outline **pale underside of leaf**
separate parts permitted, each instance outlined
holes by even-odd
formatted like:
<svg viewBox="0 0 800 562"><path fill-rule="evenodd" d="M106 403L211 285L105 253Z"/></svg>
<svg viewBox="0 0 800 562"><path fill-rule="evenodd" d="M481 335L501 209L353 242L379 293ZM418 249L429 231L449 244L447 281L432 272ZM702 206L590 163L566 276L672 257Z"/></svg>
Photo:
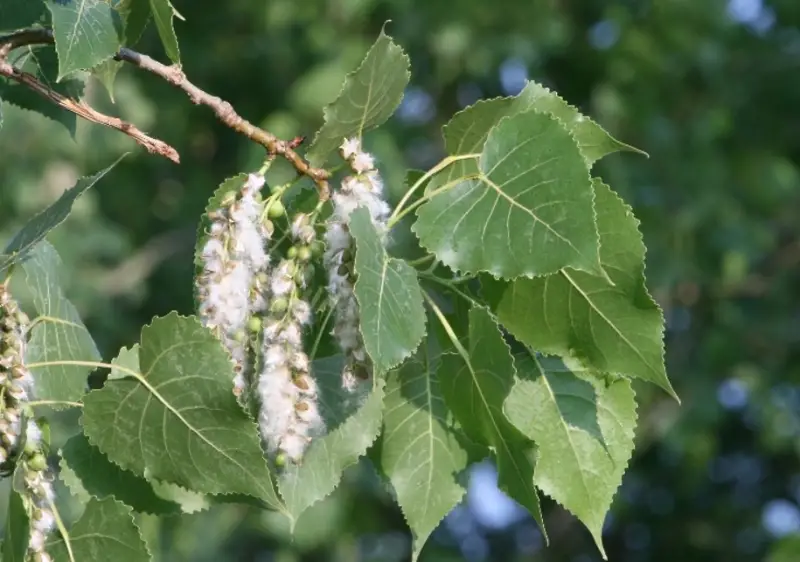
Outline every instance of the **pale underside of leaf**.
<svg viewBox="0 0 800 562"><path fill-rule="evenodd" d="M660 309L647 292L644 279L644 247L638 229L638 223L622 200L600 181L595 181L601 261L614 284L603 278L566 268L551 276L538 279L519 279L511 283L499 300L496 312L502 324L519 340L540 352L575 358L597 372L612 372L653 382L676 397L664 370L663 317Z"/></svg>
<svg viewBox="0 0 800 562"><path fill-rule="evenodd" d="M510 423L503 412L503 403L514 384L515 370L512 356L495 320L485 308L473 307L469 313L469 355L445 355L438 373L446 402L467 435L471 439L492 449L497 459L499 487L529 511L545 531L538 497L533 481L536 457L535 445Z"/></svg>
<svg viewBox="0 0 800 562"><path fill-rule="evenodd" d="M461 441L462 437L448 418L448 412L442 396L437 374L438 362L434 362L427 347L423 345L416 356L388 375L381 449L380 467L391 483L404 516L413 534L413 547L412 560L416 561L427 539L441 521L461 500L465 492L461 478L469 462L468 453Z"/></svg>
<svg viewBox="0 0 800 562"><path fill-rule="evenodd" d="M34 396L40 400L75 402L81 399L88 387L87 377L95 367L65 364L64 361L99 361L101 357L93 339L86 328L73 304L64 295L61 286L61 275L62 263L55 249L47 241L42 241L31 250L20 265L25 277L27 288L33 298L33 304L37 313L26 350L26 361L35 381Z"/></svg>
<svg viewBox="0 0 800 562"><path fill-rule="evenodd" d="M605 559L605 553L602 542L602 529L605 518L633 451L636 420L636 403L629 380L621 378L607 385L593 374L573 373L557 361L528 357L518 362L520 377L505 402L504 410L509 420L538 446L538 459L535 475L536 486L574 514L587 526Z"/></svg>

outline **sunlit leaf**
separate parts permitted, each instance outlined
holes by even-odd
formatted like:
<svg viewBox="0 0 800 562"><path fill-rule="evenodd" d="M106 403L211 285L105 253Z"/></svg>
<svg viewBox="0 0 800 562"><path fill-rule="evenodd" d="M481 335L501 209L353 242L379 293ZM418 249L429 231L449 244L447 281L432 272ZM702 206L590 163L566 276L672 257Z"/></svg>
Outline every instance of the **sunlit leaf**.
<svg viewBox="0 0 800 562"><path fill-rule="evenodd" d="M262 449L255 424L240 407L233 394L233 365L221 343L193 317L184 317L173 313L155 320L143 328L139 350L140 373L129 373L129 377L109 379L102 389L90 392L84 399L82 422L88 440L122 468L147 477L172 483L207 494L246 494L260 499L273 508L281 508Z"/></svg>
<svg viewBox="0 0 800 562"><path fill-rule="evenodd" d="M637 222L629 207L607 186L597 179L595 186L601 262L610 280L568 268L545 278L515 280L503 293L495 309L501 323L518 339L539 352L575 358L597 372L617 373L653 382L675 396L665 371L663 336L663 314L647 291L644 275L644 260L645 250Z"/></svg>
<svg viewBox="0 0 800 562"><path fill-rule="evenodd" d="M416 356L388 375L383 430L381 446L380 468L392 484L399 504L413 535L413 560L417 559L427 539L440 522L461 500L465 492L461 477L469 462L468 453L463 444L460 430L456 429L442 397L438 375L438 363L431 357L427 346L423 344Z"/></svg>
<svg viewBox="0 0 800 562"><path fill-rule="evenodd" d="M64 364L65 361L99 361L101 357L93 339L86 328L73 304L65 296L61 287L61 274L62 264L57 252L48 242L44 241L36 245L21 264L27 286L33 298L33 306L38 314L31 332L25 358L36 382L34 393L38 400L79 401L88 388L87 377L95 368L88 366Z"/></svg>
<svg viewBox="0 0 800 562"><path fill-rule="evenodd" d="M399 46L395 44L389 36L382 32L379 37L370 49L359 68L347 76L343 87L337 99L325 108L324 115L325 123L318 132L308 152L308 157L314 165L321 165L325 163L332 152L338 148L345 138L362 135L366 131L383 123L392 115L402 100L404 90L410 79L410 65L408 57Z"/></svg>
<svg viewBox="0 0 800 562"><path fill-rule="evenodd" d="M619 151L629 151L647 155L640 150L617 140L595 122L582 114L574 107L570 105L556 93L533 81L529 81L525 87L515 99L510 108L510 112L525 111L533 109L551 114L560 120L573 135L579 146L580 150L589 166L606 155Z"/></svg>
<svg viewBox="0 0 800 562"><path fill-rule="evenodd" d="M504 118L489 132L479 160L479 169L471 179L464 179L449 189L440 192L418 209L418 219L413 228L423 245L435 254L445 265L462 272L486 271L497 277L509 278L550 274L566 266L588 271L599 271L598 240L594 217L592 185L587 169L573 138L553 116L530 111Z"/></svg>
<svg viewBox="0 0 800 562"><path fill-rule="evenodd" d="M59 62L58 80L76 71L89 69L115 55L120 46L119 22L115 20L116 13L109 2L105 0L47 0L47 4L52 16L53 31Z"/></svg>
<svg viewBox="0 0 800 562"><path fill-rule="evenodd" d="M174 18L177 17L183 19L175 9L170 0L150 0L151 9L154 22L168 58L175 64L180 64L180 52L177 38L174 27Z"/></svg>
<svg viewBox="0 0 800 562"><path fill-rule="evenodd" d="M578 517L589 529L601 553L606 557L602 542L602 528L614 495L620 484L634 447L634 431L636 424L636 403L629 379L619 378L607 385L598 377L571 371L557 360L529 358L517 362L520 378L506 399L504 409L509 420L528 437L536 442L538 449L538 460L535 473L535 484L545 493L557 501Z"/></svg>

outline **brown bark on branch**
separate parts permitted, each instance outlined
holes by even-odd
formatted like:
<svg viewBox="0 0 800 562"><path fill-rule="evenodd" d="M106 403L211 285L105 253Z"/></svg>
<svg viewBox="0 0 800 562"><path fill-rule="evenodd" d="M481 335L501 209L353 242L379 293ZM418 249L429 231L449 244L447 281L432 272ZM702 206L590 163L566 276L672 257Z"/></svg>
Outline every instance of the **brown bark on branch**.
<svg viewBox="0 0 800 562"><path fill-rule="evenodd" d="M165 65L148 56L123 47L115 56L116 60L123 61L158 76L186 93L192 103L210 107L219 120L228 127L265 147L269 154L283 157L294 167L299 174L307 176L315 182L321 199L328 199L330 191L328 181L330 175L327 170L313 167L295 151L297 142L281 140L271 133L254 125L239 115L227 101L206 92L190 82L179 66ZM67 98L38 81L34 76L23 72L8 63L7 56L13 49L34 44L49 44L54 42L53 34L49 29L37 28L20 31L0 37L0 74L22 83L66 109L88 120L117 129L132 137L150 151L167 157L176 162L180 161L177 152L168 145L143 133L134 126L119 119L101 114L89 107L85 103Z"/></svg>

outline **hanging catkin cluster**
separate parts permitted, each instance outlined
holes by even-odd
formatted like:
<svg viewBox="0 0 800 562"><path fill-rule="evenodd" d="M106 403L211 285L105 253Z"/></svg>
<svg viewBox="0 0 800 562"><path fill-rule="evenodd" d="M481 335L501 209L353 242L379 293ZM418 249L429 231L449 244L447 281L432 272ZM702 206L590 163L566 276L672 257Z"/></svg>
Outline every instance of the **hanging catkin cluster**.
<svg viewBox="0 0 800 562"><path fill-rule="evenodd" d="M0 373L2 391L0 430L0 465L6 465L13 459L17 459L19 468L22 472L25 487L22 496L31 521L31 527L26 557L26 562L48 562L52 559L45 551L46 538L55 526L55 519L51 507L54 500L54 493L45 457L42 452L42 439L40 430L34 421L27 421L23 435L22 428L23 410L33 391L33 378L24 361L28 320L4 284L0 284ZM24 438L24 447L19 451Z"/></svg>
<svg viewBox="0 0 800 562"><path fill-rule="evenodd" d="M259 427L268 450L281 464L285 458L298 463L312 438L322 433L325 427L318 408L318 392L316 384L310 373L310 359L303 349L302 330L312 322L311 306L302 297L307 282L308 262L312 255L310 245L315 241L315 232L309 216L301 213L296 216L291 226L291 236L294 242L287 255L273 271L269 287L271 295L268 315L264 321L262 340L262 369L258 378L257 389L260 402Z"/></svg>
<svg viewBox="0 0 800 562"><path fill-rule="evenodd" d="M249 318L255 313L263 310L266 305L260 285L264 282L269 263L267 246L271 233L261 221L264 209L259 192L265 182L263 176L249 174L248 179L239 193L232 191L224 195L219 209L208 213L211 224L207 241L201 252L203 270L197 280L198 294L200 302L199 312L202 322L216 333L230 353L235 365L236 377L234 383L235 392L239 397L245 390L245 371L249 367L248 362L246 329Z"/></svg>
<svg viewBox="0 0 800 562"><path fill-rule="evenodd" d="M352 392L362 392L367 385L361 384L370 379L371 369L359 328L360 323L359 306L354 293L353 241L347 226L350 215L357 207L365 207L369 212L376 227L382 235L385 231L390 208L383 198L383 184L372 156L362 150L360 140L353 138L344 141L340 149L341 155L349 164L354 174L343 179L340 189L333 196L334 213L327 223L326 237L327 247L324 257L324 264L328 274L328 291L334 311L334 323L333 334L345 356L345 365L342 375L342 386Z"/></svg>
<svg viewBox="0 0 800 562"><path fill-rule="evenodd" d="M14 456L21 438L23 405L29 398L33 385L33 377L24 364L26 328L28 324L28 318L20 309L5 285L0 283L0 340L0 385L2 385L2 401L0 405L2 409L2 418L0 422L0 465L4 464Z"/></svg>

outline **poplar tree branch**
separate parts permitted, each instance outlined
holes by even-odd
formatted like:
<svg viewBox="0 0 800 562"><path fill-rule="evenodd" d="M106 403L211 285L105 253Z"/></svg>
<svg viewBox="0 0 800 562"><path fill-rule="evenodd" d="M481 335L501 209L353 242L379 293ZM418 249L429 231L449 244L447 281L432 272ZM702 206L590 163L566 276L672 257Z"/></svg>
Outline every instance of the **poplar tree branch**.
<svg viewBox="0 0 800 562"><path fill-rule="evenodd" d="M150 57L127 48L121 48L114 58L125 62L156 75L184 92L193 103L209 107L223 124L240 134L265 147L269 154L279 156L287 160L299 174L309 177L316 184L321 200L329 199L330 191L328 181L330 174L327 170L313 167L294 150L299 140L285 141L251 123L239 115L230 103L199 88L190 81L179 66L163 64ZM150 151L167 157L176 162L180 161L177 152L168 145L143 133L134 126L116 118L103 115L89 107L85 103L67 98L38 81L35 77L17 69L7 62L8 54L14 49L30 45L55 43L52 31L45 28L31 28L0 36L0 75L6 76L31 88L60 106L88 120L117 129L132 137Z"/></svg>

